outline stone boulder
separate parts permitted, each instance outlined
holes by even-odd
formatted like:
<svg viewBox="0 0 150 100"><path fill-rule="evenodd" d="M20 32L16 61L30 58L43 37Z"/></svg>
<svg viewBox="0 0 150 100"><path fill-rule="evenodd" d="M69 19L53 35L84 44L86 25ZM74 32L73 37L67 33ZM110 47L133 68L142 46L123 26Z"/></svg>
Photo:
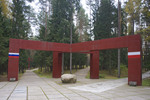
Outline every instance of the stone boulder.
<svg viewBox="0 0 150 100"><path fill-rule="evenodd" d="M61 79L62 83L76 83L77 78L76 75L72 74L63 74L62 76L61 74Z"/></svg>

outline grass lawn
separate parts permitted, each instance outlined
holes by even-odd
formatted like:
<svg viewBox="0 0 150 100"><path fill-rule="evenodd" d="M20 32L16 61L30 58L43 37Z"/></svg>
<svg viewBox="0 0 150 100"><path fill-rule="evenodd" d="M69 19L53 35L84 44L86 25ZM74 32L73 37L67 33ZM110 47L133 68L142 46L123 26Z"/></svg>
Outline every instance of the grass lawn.
<svg viewBox="0 0 150 100"><path fill-rule="evenodd" d="M41 77L52 78L52 72L44 72L44 68L42 72L39 70L35 70L34 73L35 73L39 76ZM70 70L66 70L65 69L64 74L69 74L70 72ZM72 70L73 75L76 71L77 73L76 69L72 69Z"/></svg>
<svg viewBox="0 0 150 100"><path fill-rule="evenodd" d="M118 79L118 77L114 75L114 74L113 72L111 76L109 73L110 72L106 70L102 70L100 71L99 72L99 78L102 79ZM122 77L120 78L124 78L127 77L127 72L125 76L125 74L120 76ZM90 77L90 73L89 71L86 77L87 78L89 79Z"/></svg>
<svg viewBox="0 0 150 100"><path fill-rule="evenodd" d="M40 77L52 78L52 72L41 72L38 70L32 71L35 73Z"/></svg>
<svg viewBox="0 0 150 100"><path fill-rule="evenodd" d="M149 78L143 79L142 82L142 86L150 86L150 76Z"/></svg>

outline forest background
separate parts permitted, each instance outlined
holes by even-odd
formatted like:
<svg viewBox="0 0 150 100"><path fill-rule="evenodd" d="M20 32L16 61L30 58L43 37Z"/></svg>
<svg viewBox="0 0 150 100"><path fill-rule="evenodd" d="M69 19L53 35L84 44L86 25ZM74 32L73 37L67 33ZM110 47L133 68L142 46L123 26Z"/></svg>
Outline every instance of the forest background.
<svg viewBox="0 0 150 100"><path fill-rule="evenodd" d="M13 1L5 0L0 0L0 74L7 73L8 61L9 39L12 38L30 40L46 41L51 42L66 43L70 43L70 34L72 31L73 43L104 39L116 37L118 36L118 6L114 5L117 4L114 0L87 0L86 2L90 9L90 14L86 14L84 9L79 0L39 0L37 4L40 4L39 11L41 12L36 13L33 7L27 4L35 1L33 0L11 0ZM150 69L150 60L149 62L150 56L150 0L127 0L121 8L121 36L124 36L137 34L141 34L143 43L142 47L143 51L143 55L142 60L143 60L142 67L146 69L146 70ZM52 71L52 52L41 51L25 50L20 50L19 65L19 71L24 73L24 70L28 68L28 60L30 57L30 65L32 68L39 67L41 72L45 69L44 71L46 72ZM118 49L112 50L104 50L100 51L100 70L108 70L110 75L114 72L112 71L117 69L118 53ZM73 53L72 64L73 69L79 68L83 68L85 66L89 66L89 56L85 54L81 54ZM121 68L127 68L128 63L127 52L127 48L123 48L121 51ZM69 60L69 54L65 52L64 57L64 63L65 69L69 69L70 65ZM31 27L37 27L38 25L37 31L37 35L33 35L33 31L32 31Z"/></svg>

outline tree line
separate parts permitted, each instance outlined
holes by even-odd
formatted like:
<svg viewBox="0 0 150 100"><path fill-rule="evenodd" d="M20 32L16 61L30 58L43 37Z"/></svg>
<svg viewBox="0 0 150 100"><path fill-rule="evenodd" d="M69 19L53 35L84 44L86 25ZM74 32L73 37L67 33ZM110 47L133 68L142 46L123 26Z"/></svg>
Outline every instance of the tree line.
<svg viewBox="0 0 150 100"><path fill-rule="evenodd" d="M11 38L31 40L36 40L52 42L65 43L70 43L70 34L72 30L73 43L83 42L87 41L103 39L117 37L118 35L118 7L114 4L115 0L88 0L86 2L90 9L90 15L86 14L85 11L80 2L80 0L39 0L38 4L39 8L38 15L28 3L35 1L33 0L13 0L10 3L9 0L0 0L0 74L7 72L8 60L9 39ZM144 43L143 54L143 66L150 69L150 64L149 60L150 56L149 43L150 39L149 34L150 29L149 25L150 17L150 4L149 0L127 0L121 7L121 36L137 34L141 34ZM20 72L24 72L28 65L28 60L29 56L32 59L31 64L32 67L38 67L42 70L44 67L46 71L52 71L52 52L39 51L27 50L20 50L19 67ZM117 69L117 50L115 49L113 50L104 50L100 51L100 69L104 69L109 70L110 75L112 73L112 69ZM81 68L85 65L88 65L88 56L84 54L73 53L73 68ZM127 48L122 48L121 51L121 64L128 66L127 65ZM64 52L64 63L65 69L69 69L70 65L69 64L69 54ZM37 30L39 34L33 35L31 26L33 27L38 26Z"/></svg>

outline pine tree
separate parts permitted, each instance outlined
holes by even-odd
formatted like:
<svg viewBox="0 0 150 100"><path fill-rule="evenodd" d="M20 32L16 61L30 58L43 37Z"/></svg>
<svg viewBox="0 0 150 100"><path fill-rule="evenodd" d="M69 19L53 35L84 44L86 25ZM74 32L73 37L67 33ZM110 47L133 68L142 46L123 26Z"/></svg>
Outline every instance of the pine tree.
<svg viewBox="0 0 150 100"><path fill-rule="evenodd" d="M132 35L134 35L135 31L134 30L135 24L138 25L139 25L140 18L141 4L141 0L128 0L125 7L125 10L128 15L128 23L129 21L128 29L128 33Z"/></svg>
<svg viewBox="0 0 150 100"><path fill-rule="evenodd" d="M34 0L13 0L12 3L13 3L11 7L12 13L12 19L13 17L12 26L12 31L10 36L11 38L22 39L28 39L28 34L31 34L31 30L30 26L31 27L29 22L29 18L28 14L30 13L30 7L26 5L26 1L29 1L30 2ZM24 72L24 68L25 69L27 65L27 61L28 57L27 58L27 54L26 52L28 51L21 50L20 53L21 54L20 57L19 67L20 71Z"/></svg>
<svg viewBox="0 0 150 100"><path fill-rule="evenodd" d="M73 42L77 42L78 38L76 33L75 35L75 29L73 24L73 20L71 20L71 15L73 15L75 10L77 10L78 6L79 0L44 0L40 1L41 5L42 5L41 10L41 11L38 17L40 29L39 27L39 33L40 33L38 38L43 41L55 42L64 43L70 43L70 27L72 24L73 34ZM53 60L52 59L52 54L48 54L45 51L46 55L50 55L48 56L46 56L42 59L45 59L46 64L48 67L50 63L46 61L49 59ZM65 58L67 61L65 65L68 65L69 56L70 55L66 54L67 58L66 56ZM51 10L46 10L46 6L48 5L46 4L51 5L47 8ZM44 53L43 51L39 56L43 55ZM72 10L71 3L73 4L73 8ZM45 65L40 65L43 66ZM49 2L50 4L48 4ZM48 20L45 20L46 19Z"/></svg>
<svg viewBox="0 0 150 100"><path fill-rule="evenodd" d="M94 27L93 31L95 36L95 40L100 39L109 38L111 37L112 25L113 18L113 14L114 10L113 12L114 7L113 2L112 0L101 0L97 8L95 9L94 14Z"/></svg>
<svg viewBox="0 0 150 100"><path fill-rule="evenodd" d="M93 29L94 39L97 40L109 38L116 37L118 33L117 31L118 27L118 11L116 7L113 2L115 1L111 0L95 0L91 7L93 11ZM109 74L111 74L112 70L117 68L117 50L104 50L100 51L100 69L105 69L109 70ZM126 15L123 11L123 9L121 9L122 17L122 23L121 21L122 28L122 32L125 33L121 35L127 34L126 33ZM122 64L126 63L126 60L123 60L122 62L122 59L126 59L123 54L123 57L121 57ZM126 53L126 50L122 50L121 53Z"/></svg>
<svg viewBox="0 0 150 100"><path fill-rule="evenodd" d="M150 69L150 61L149 63L150 55L150 50L149 46L150 38L150 33L149 35L150 31L150 1L149 0L145 0L142 2L143 6L142 4L143 8L142 12L141 29L137 32L140 33L142 36L144 41L143 41L145 45L144 44L143 53L144 51L143 56L144 56L143 59L143 63L144 67L146 70Z"/></svg>
<svg viewBox="0 0 150 100"><path fill-rule="evenodd" d="M8 59L8 53L9 43L8 45L9 41L9 35L11 31L11 22L10 24L11 20L4 15L2 11L2 6L0 6L0 49L1 47L0 52L0 56L1 54L0 59L0 74L4 74L2 73L7 72L7 67L8 63L7 65Z"/></svg>
<svg viewBox="0 0 150 100"><path fill-rule="evenodd" d="M81 1L77 0L52 0L52 14L51 18L49 22L49 26L50 32L49 31L48 41L54 42L65 43L70 43L70 38L71 28L72 26L72 35L73 43L74 43L78 42L78 38L76 33L75 35L75 30L73 22L72 17L75 11L77 11L78 12L80 7L79 6L79 2ZM65 57L64 63L65 63L64 65L69 67L69 54L65 54L65 55L64 59ZM73 60L75 56L74 55L76 54L73 54ZM75 62L76 61L73 61L73 65Z"/></svg>
<svg viewBox="0 0 150 100"><path fill-rule="evenodd" d="M76 30L76 34L78 34L79 40L81 42L87 41L92 39L90 39L90 34L89 33L90 29L88 16L89 15L85 14L85 10L81 7L79 13L77 15L77 23Z"/></svg>

